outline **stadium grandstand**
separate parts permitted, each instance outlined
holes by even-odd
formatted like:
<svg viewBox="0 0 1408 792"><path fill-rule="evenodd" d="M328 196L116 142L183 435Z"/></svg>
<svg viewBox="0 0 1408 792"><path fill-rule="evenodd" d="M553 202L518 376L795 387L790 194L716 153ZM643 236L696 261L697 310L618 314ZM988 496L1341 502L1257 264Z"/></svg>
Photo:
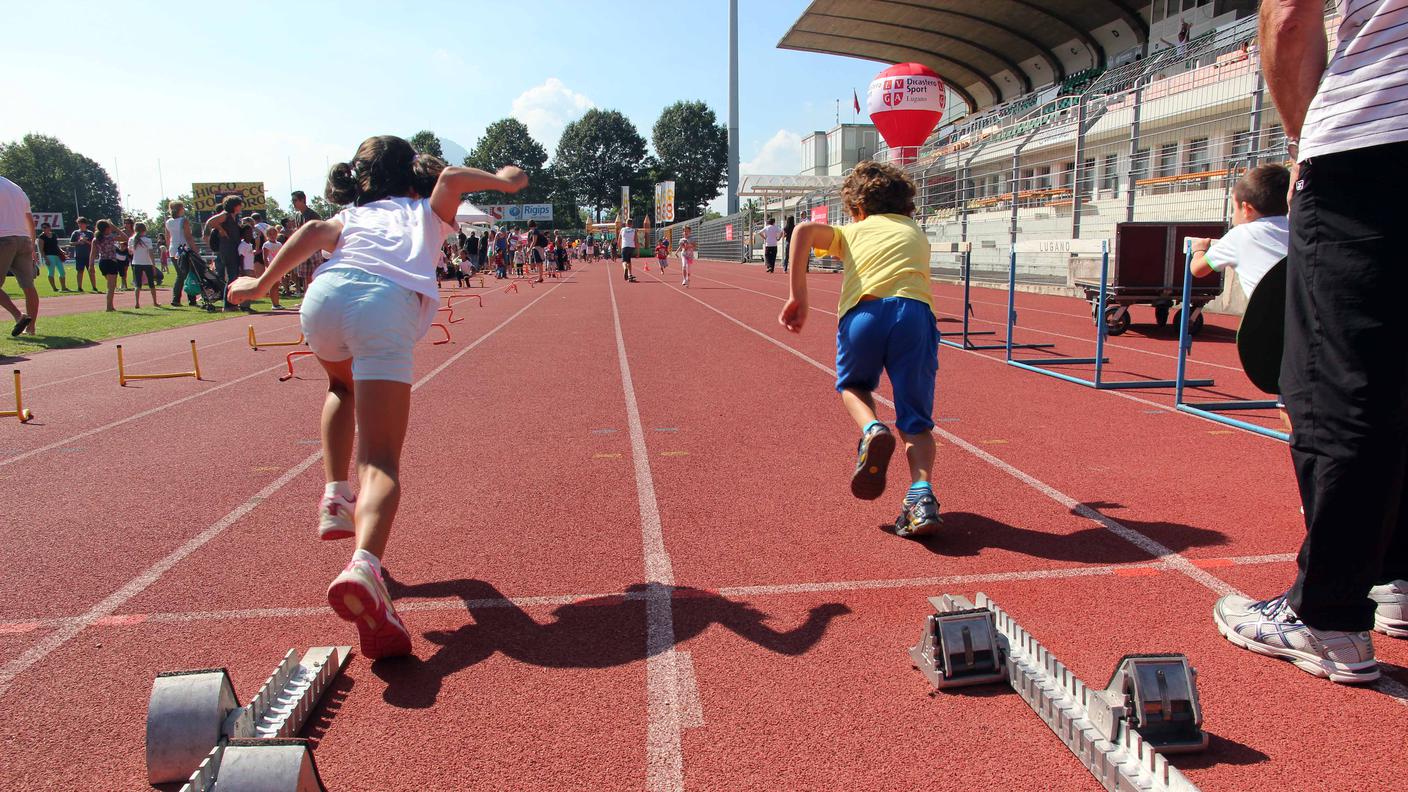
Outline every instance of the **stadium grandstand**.
<svg viewBox="0 0 1408 792"><path fill-rule="evenodd" d="M1116 224L1129 221L1228 222L1231 187L1242 172L1261 163L1286 160L1284 134L1259 70L1255 0L1157 0L1141 4L1112 0L815 0L780 40L779 47L874 60L881 64L916 61L936 70L965 105L952 109L907 167L920 187L918 215L934 243L972 241L974 277L1006 281L1010 247L1019 238L1115 238ZM709 255L748 258L748 232L723 234L725 224L747 229L754 219L742 213L706 223L692 222ZM1073 288L1077 272L1091 263L1055 257L1019 267L1019 282L1049 288ZM823 205L829 222L846 222L834 185L792 198L787 213L806 220ZM958 274L953 256L936 253L932 267L939 278ZM1214 309L1237 310L1237 291L1229 288ZM1328 4L1326 24L1334 38L1333 4Z"/></svg>

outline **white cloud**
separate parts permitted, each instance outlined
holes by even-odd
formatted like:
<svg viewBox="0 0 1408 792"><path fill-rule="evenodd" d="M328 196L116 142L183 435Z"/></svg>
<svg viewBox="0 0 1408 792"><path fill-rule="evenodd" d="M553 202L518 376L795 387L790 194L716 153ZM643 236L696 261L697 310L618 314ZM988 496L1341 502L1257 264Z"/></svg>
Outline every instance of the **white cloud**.
<svg viewBox="0 0 1408 792"><path fill-rule="evenodd" d="M802 139L801 134L780 128L772 137L768 139L751 159L740 163L740 174L794 175L800 172L802 167Z"/></svg>
<svg viewBox="0 0 1408 792"><path fill-rule="evenodd" d="M569 88L559 78L551 77L541 84L528 89L512 101L512 115L526 125L535 140L542 144L551 158L554 154L559 139L566 125L579 118L588 110L597 106L590 98Z"/></svg>

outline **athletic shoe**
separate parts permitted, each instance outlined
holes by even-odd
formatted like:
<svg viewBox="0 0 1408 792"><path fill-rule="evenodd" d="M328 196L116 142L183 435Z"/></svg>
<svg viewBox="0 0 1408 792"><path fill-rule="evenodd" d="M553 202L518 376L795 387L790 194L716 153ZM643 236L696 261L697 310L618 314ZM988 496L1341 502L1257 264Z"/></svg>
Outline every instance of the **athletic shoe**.
<svg viewBox="0 0 1408 792"><path fill-rule="evenodd" d="M16 320L10 334L13 338L19 336L30 324L34 320L26 314L21 314L20 318Z"/></svg>
<svg viewBox="0 0 1408 792"><path fill-rule="evenodd" d="M329 587L327 596L329 604L339 617L356 625L359 634L361 653L370 659L411 654L411 637L397 616L380 575L369 562L354 559Z"/></svg>
<svg viewBox="0 0 1408 792"><path fill-rule="evenodd" d="M355 533L354 519L355 507L355 498L348 499L338 495L324 495L320 504L318 537L322 540L336 540L352 537Z"/></svg>
<svg viewBox="0 0 1408 792"><path fill-rule="evenodd" d="M851 491L855 497L865 500L874 500L879 498L885 490L888 464L896 445L895 437L888 428L882 424L875 424L869 431L863 434L858 444L857 460L851 481Z"/></svg>
<svg viewBox="0 0 1408 792"><path fill-rule="evenodd" d="M1391 583L1373 587L1370 592L1370 596L1377 604L1375 615L1375 630L1392 637L1401 638L1408 638L1408 580L1396 580Z"/></svg>
<svg viewBox="0 0 1408 792"><path fill-rule="evenodd" d="M1351 684L1372 682L1380 677L1370 633L1315 629L1303 623L1289 605L1285 595L1258 602L1239 595L1225 595L1214 606L1214 620L1221 634L1235 645L1263 655L1287 660L1308 673L1339 683Z"/></svg>
<svg viewBox="0 0 1408 792"><path fill-rule="evenodd" d="M926 492L913 503L904 505L895 525L896 535L905 538L913 538L934 533L943 524L939 511L939 503L931 492Z"/></svg>

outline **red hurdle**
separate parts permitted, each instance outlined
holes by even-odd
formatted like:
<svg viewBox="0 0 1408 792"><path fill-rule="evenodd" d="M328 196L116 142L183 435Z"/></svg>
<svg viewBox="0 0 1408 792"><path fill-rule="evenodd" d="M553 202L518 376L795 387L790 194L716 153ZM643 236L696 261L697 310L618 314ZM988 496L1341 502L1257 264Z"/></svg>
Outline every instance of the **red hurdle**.
<svg viewBox="0 0 1408 792"><path fill-rule="evenodd" d="M293 378L294 376L293 361L299 357L312 356L316 353L309 351L295 351L287 354L286 358L287 374L279 377L279 381L283 382Z"/></svg>
<svg viewBox="0 0 1408 792"><path fill-rule="evenodd" d="M441 345L449 343L451 340L451 335L448 328L444 324L438 323L434 323L430 326L433 328L438 328L444 332L445 338L439 341L434 341L432 345Z"/></svg>

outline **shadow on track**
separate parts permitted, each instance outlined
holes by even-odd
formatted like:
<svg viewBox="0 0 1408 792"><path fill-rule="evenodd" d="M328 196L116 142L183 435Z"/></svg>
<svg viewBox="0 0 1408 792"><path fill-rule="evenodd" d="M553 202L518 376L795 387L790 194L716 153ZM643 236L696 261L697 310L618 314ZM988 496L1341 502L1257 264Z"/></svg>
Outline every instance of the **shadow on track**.
<svg viewBox="0 0 1408 792"><path fill-rule="evenodd" d="M1122 539L1103 526L1095 525L1069 533L1053 533L1014 526L984 515L965 512L948 512L943 514L943 527L936 533L916 541L935 555L955 557L976 556L991 548L1056 561L1103 565L1145 563L1154 560L1150 554ZM1167 522L1144 522L1119 519L1122 525L1153 538L1178 553L1190 548L1226 544L1228 538L1220 531ZM1087 505L1096 510L1112 508L1111 504L1092 503ZM883 524L880 529L893 534L894 524Z"/></svg>
<svg viewBox="0 0 1408 792"><path fill-rule="evenodd" d="M586 599L556 608L551 622L540 623L487 582L470 579L403 584L386 574L388 590L396 600L453 598L462 601L473 620L454 631L431 631L424 636L440 648L427 659L415 657L380 660L372 665L373 672L387 684L383 699L393 706L416 709L433 706L446 677L501 653L521 663L548 668L612 668L646 658L646 584L631 585L625 594ZM813 607L802 624L783 632L767 625L768 615L748 605L705 590L679 587L672 589L673 620L676 643L685 642L717 624L774 653L795 656L808 652L823 636L832 619L851 612L843 603L829 603Z"/></svg>

